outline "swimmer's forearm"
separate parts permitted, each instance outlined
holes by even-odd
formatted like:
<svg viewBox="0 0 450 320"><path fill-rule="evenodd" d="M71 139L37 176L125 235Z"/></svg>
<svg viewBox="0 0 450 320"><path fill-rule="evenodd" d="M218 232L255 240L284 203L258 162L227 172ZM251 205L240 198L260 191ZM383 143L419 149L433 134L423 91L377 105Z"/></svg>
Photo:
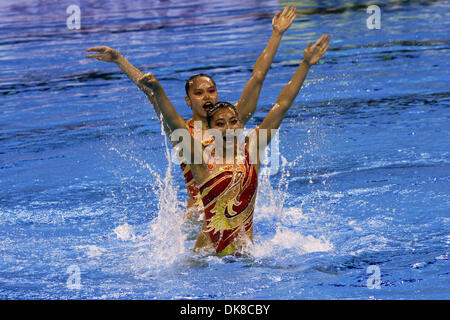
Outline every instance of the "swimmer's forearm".
<svg viewBox="0 0 450 320"><path fill-rule="evenodd" d="M138 79L138 84L151 92L149 95L153 99L154 103L155 110L163 123L172 131L177 129L186 127L186 123L183 118L179 115L162 87L157 79L151 73L147 73L147 74Z"/></svg>
<svg viewBox="0 0 450 320"><path fill-rule="evenodd" d="M289 82L283 89L280 94L277 100L277 104L279 104L283 110L285 109L289 109L292 103L298 94L308 73L310 68L310 64L306 61L302 59L302 62Z"/></svg>
<svg viewBox="0 0 450 320"><path fill-rule="evenodd" d="M106 46L95 46L97 47L92 47L86 50L87 52L91 52L91 54L87 55L86 58L95 58L100 61L111 62L116 63L119 67L135 84L139 86L138 80L143 75L141 71L135 67L117 50L110 48Z"/></svg>
<svg viewBox="0 0 450 320"><path fill-rule="evenodd" d="M143 76L143 73L129 62L124 56L119 53L119 55L116 61L115 60L116 63L122 71L123 72L127 75L127 77L141 89L145 92L145 88L140 85L138 80Z"/></svg>
<svg viewBox="0 0 450 320"><path fill-rule="evenodd" d="M237 110L241 116L241 122L244 124L251 118L255 111L257 106L257 100L258 100L262 85L269 70L282 38L283 33L274 29L266 47L255 63L251 77L248 82L247 82L240 99L236 105Z"/></svg>
<svg viewBox="0 0 450 320"><path fill-rule="evenodd" d="M116 61L115 60L116 63L119 67L127 76L130 80L134 83L145 93L147 97L150 101L156 108L155 101L153 92L147 87L143 86L139 83L139 79L144 75L141 71L129 62L124 56L119 53L119 55ZM158 111L157 109L157 113L159 113Z"/></svg>
<svg viewBox="0 0 450 320"><path fill-rule="evenodd" d="M200 159L202 154L199 150L202 150L200 140L200 148L190 148L197 143L187 129L187 122L179 115L167 96L163 88L152 74L148 73L139 80L142 84L149 86L154 93L155 105L158 106L162 116L160 119L174 146L181 144L183 150L191 150L190 154L182 154L186 159L190 159L190 163L196 158L194 154L197 153ZM180 135L182 139L180 143ZM184 130L177 130L182 129Z"/></svg>
<svg viewBox="0 0 450 320"><path fill-rule="evenodd" d="M119 67L127 76L131 80L144 92L149 100L153 106L158 117L161 118L161 112L158 102L155 97L155 93L147 87L140 84L139 81L143 76L143 73L129 62L124 56L119 53L116 63ZM170 130L165 122L163 122L164 130L166 134L170 134Z"/></svg>
<svg viewBox="0 0 450 320"><path fill-rule="evenodd" d="M280 43L283 35L285 31L289 28L296 17L296 7L288 5L282 12L278 12L274 17L272 21L272 34L266 47L255 63L253 73L257 81L263 82L268 71L271 65Z"/></svg>
<svg viewBox="0 0 450 320"><path fill-rule="evenodd" d="M168 121L167 120L172 118L176 118L178 115L175 109L166 94L162 87L158 84L159 85L152 87L152 92L155 93L151 95L159 109L164 120ZM177 129L170 125L169 126L172 130Z"/></svg>
<svg viewBox="0 0 450 320"><path fill-rule="evenodd" d="M139 83L139 79L142 78L143 74L140 70L130 63L124 56L119 53L116 63L119 67L127 76L130 80L134 83L144 92L151 103L155 108L155 110L159 116L160 112L157 107L153 92L147 87L143 86Z"/></svg>
<svg viewBox="0 0 450 320"><path fill-rule="evenodd" d="M285 31L289 28L296 17L296 7L288 5L282 12L278 12L274 17L272 21L273 30L267 46L260 55L255 63L251 78L247 83L239 100L236 105L236 107L240 115L240 120L243 125L252 117L255 112L262 85L269 70L279 46L282 37Z"/></svg>
<svg viewBox="0 0 450 320"><path fill-rule="evenodd" d="M294 100L298 94L301 87L307 75L310 68L310 64L303 60L302 62L289 82L283 89L280 94L273 108L269 112L259 127L259 129L270 130L270 129L278 129L283 119L285 114L291 106ZM271 137L270 131L268 133L268 141L270 141Z"/></svg>
<svg viewBox="0 0 450 320"><path fill-rule="evenodd" d="M154 93L147 87L140 84L139 79L143 77L143 73L138 69L131 64L127 59L116 50L105 46L99 46L95 47L92 47L86 50L88 52L97 52L92 54L87 55L86 58L95 58L100 61L111 62L116 63L119 67L127 76L130 79L145 93L147 97L150 101L154 108L159 118L161 118L161 112L156 102ZM164 129L168 135L170 130L169 131L166 124L164 124Z"/></svg>
<svg viewBox="0 0 450 320"><path fill-rule="evenodd" d="M280 44L283 35L280 31L273 30L272 34L266 47L259 57L255 63L253 71L254 76L256 81L260 82L262 84L273 61L275 55Z"/></svg>

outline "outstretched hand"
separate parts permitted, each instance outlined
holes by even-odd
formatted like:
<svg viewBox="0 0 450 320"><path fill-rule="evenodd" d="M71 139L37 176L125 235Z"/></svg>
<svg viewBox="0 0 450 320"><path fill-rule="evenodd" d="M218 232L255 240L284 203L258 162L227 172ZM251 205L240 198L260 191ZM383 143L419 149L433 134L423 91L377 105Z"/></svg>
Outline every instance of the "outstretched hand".
<svg viewBox="0 0 450 320"><path fill-rule="evenodd" d="M281 12L277 12L272 21L272 25L274 30L280 33L284 33L291 25L293 21L297 16L296 11L296 7L292 6L289 10L289 5L285 7L285 9Z"/></svg>
<svg viewBox="0 0 450 320"><path fill-rule="evenodd" d="M93 47L86 50L88 52L97 52L99 53L88 55L87 54L86 58L96 58L97 60L109 62L117 62L120 56L120 53L116 50L110 48L106 46L102 46L98 47Z"/></svg>
<svg viewBox="0 0 450 320"><path fill-rule="evenodd" d="M304 56L303 60L310 65L312 65L318 62L328 49L330 40L329 35L324 35L312 46L311 47L312 41L309 42L305 50L304 51Z"/></svg>

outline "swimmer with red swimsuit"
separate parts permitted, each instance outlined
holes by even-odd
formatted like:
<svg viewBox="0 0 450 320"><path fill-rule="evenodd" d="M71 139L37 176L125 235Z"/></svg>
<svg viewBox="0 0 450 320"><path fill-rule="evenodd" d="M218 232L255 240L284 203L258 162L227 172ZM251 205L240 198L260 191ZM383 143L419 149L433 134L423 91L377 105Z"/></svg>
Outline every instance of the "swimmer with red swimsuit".
<svg viewBox="0 0 450 320"><path fill-rule="evenodd" d="M272 34L266 47L256 61L253 70L252 75L246 84L239 100L235 106L240 115L240 122L244 125L252 116L256 109L257 102L263 82L272 62L281 40L284 33L291 25L296 16L296 7L292 6L286 6L282 12L276 13L272 21L272 25L273 29ZM187 81L185 86L186 94L185 100L187 104L193 111L193 117L186 122L180 117L186 127L192 132L194 122L199 120L202 124L201 131L208 130L206 118L206 113L209 107L218 102L218 95L215 82L211 77L205 74L199 74L193 76ZM151 90L149 87L141 85L139 81L143 76L142 72L131 64L125 57L121 55L118 51L105 46L88 48L87 52L98 52L85 56L88 58L94 58L103 61L116 63L119 67L146 95L154 107L157 114L161 119L161 112L158 101L162 97L159 97L159 90ZM199 217L203 214L202 204L198 197L199 193L197 184L193 178L190 165L185 163L180 163L185 180L188 193L187 214L187 220L190 216ZM167 125L167 121L163 121L164 128L167 135L170 136L171 132L171 128ZM203 142L206 146L212 140L207 140Z"/></svg>
<svg viewBox="0 0 450 320"><path fill-rule="evenodd" d="M236 166L230 165L208 167L210 174L206 180L199 187L205 212L205 219L206 225L203 231L207 233L214 246L216 253L223 255L234 253L238 249L235 240L239 236L242 244L248 240L253 241L253 216L256 197L258 180L255 165L250 163L248 150L244 150L245 158L244 163Z"/></svg>
<svg viewBox="0 0 450 320"><path fill-rule="evenodd" d="M328 35L324 35L313 45L310 41L305 49L303 59L292 78L279 95L276 103L259 126L254 129L245 139L244 143L240 145L235 132L243 127L240 115L236 107L229 103L219 102L207 111L207 120L208 128L216 131L215 138L208 146L202 145L201 163L195 163L197 149L190 147L196 143L193 136L189 135L190 139L183 139L181 143L185 146L185 150L190 150L191 154L184 154L186 162L190 163L193 178L199 187L200 195L205 211L203 225L194 248L196 250L213 248L218 255L236 254L242 252L253 239L253 217L257 188L257 176L260 166L260 158L256 156L256 163L250 163L250 154L260 154L260 148L265 148L250 138L254 133L257 137L262 129L266 131L268 145L272 137L273 129L278 129L285 115L298 93L304 81L311 66L319 61L328 49L329 39ZM139 83L155 93L157 104L165 122L172 132L179 129L188 130L186 123L178 114L156 78L151 73L140 78ZM230 152L233 156L232 164L227 162ZM205 153L206 148L212 149ZM205 154L210 156L205 158Z"/></svg>

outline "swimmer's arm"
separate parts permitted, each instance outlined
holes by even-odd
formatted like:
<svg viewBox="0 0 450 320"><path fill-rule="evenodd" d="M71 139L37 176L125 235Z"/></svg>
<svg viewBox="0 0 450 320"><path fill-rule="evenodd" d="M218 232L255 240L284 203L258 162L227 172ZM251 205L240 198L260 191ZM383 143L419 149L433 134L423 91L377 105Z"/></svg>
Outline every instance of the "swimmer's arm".
<svg viewBox="0 0 450 320"><path fill-rule="evenodd" d="M152 98L154 102L155 109L158 108L162 117L160 117L160 120L166 123L171 132L172 131L178 129L187 127L185 120L180 116L167 96L164 90L155 76L151 73L147 73L138 79L138 85L144 87L151 92Z"/></svg>
<svg viewBox="0 0 450 320"><path fill-rule="evenodd" d="M274 17L272 21L273 31L268 43L266 47L255 63L251 77L246 84L239 100L236 105L236 107L240 115L240 120L243 125L245 125L255 112L262 85L281 41L283 34L290 26L297 15L295 13L297 9L293 6L289 9L288 5L282 12L278 12Z"/></svg>
<svg viewBox="0 0 450 320"><path fill-rule="evenodd" d="M143 75L143 73L129 62L126 58L117 51L106 46L99 46L87 49L86 51L91 52L98 52L93 54L87 55L86 58L95 58L100 61L111 62L116 63L119 67L127 76L131 80L142 90L146 93L148 89L140 85L138 81Z"/></svg>
<svg viewBox="0 0 450 320"><path fill-rule="evenodd" d="M139 81L144 75L141 71L131 64L124 56L119 53L119 57L116 62L119 67L127 76L131 80L144 92L151 104L152 104L157 115L160 120L162 119L162 114L157 101L156 96L159 92L154 92L146 86L141 85ZM169 127L165 121L161 121L167 136L170 136L171 131Z"/></svg>
<svg viewBox="0 0 450 320"><path fill-rule="evenodd" d="M162 114L155 96L158 93L151 90L146 86L140 84L139 80L145 75L127 60L124 56L119 53L119 56L116 63L119 67L136 86L144 92L150 102L153 106L156 113L159 119L162 119ZM166 122L162 121L165 133L169 136L171 131Z"/></svg>
<svg viewBox="0 0 450 320"><path fill-rule="evenodd" d="M116 63L119 67L127 76L130 80L134 83L142 90L143 90L146 94L148 89L140 85L138 81L143 75L143 73L128 61L124 56L119 53L119 56L116 62Z"/></svg>
<svg viewBox="0 0 450 320"><path fill-rule="evenodd" d="M329 39L328 35L323 35L312 47L310 41L305 50L303 60L288 84L282 90L273 108L269 112L257 130L263 129L267 130L268 144L272 138L271 133L271 129L278 129L286 113L291 106L299 91L307 75L311 65L317 63L324 54L328 48Z"/></svg>
<svg viewBox="0 0 450 320"><path fill-rule="evenodd" d="M139 84L148 88L154 93L155 105L158 106L162 116L160 119L167 127L171 132L170 137L173 144L176 145L180 144L184 152L185 149L188 153L182 155L192 164L197 163L201 163L203 148L201 143L201 139L196 139L191 135L186 122L178 113L169 99L159 82L152 73L147 73L138 80ZM193 164L190 169L194 170ZM181 142L178 141L181 136Z"/></svg>
<svg viewBox="0 0 450 320"><path fill-rule="evenodd" d="M93 47L86 50L89 52L98 52L94 54L87 55L86 58L97 58L97 60L116 63L122 71L126 74L128 78L140 88L145 94L153 106L159 118L161 118L161 112L156 102L154 93L147 87L140 85L139 80L143 75L143 73L129 62L126 58L117 51L106 46L102 46L98 47ZM170 131L166 124L163 123L166 134L169 135Z"/></svg>

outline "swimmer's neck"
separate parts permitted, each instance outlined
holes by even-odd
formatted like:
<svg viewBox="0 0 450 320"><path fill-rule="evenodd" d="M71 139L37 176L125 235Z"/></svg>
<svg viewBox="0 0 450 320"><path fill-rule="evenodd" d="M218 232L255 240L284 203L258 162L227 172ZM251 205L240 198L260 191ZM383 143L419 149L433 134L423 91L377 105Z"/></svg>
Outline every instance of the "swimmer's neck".
<svg viewBox="0 0 450 320"><path fill-rule="evenodd" d="M196 114L194 114L192 118L188 120L188 123L192 123L190 124L194 125L194 122L199 121L201 121L202 125L202 130L204 131L209 129L207 121L208 120L204 117L202 117Z"/></svg>

